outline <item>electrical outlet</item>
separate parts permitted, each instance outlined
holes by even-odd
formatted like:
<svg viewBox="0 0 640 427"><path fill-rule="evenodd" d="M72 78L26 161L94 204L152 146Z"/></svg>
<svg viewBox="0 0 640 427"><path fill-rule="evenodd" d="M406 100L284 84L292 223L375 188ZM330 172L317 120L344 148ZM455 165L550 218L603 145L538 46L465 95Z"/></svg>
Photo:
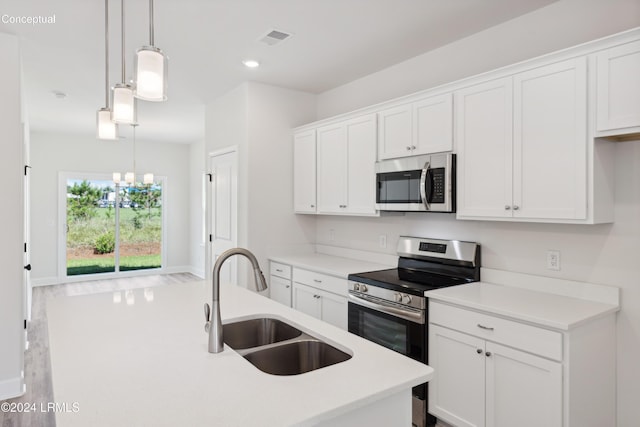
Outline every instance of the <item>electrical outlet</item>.
<svg viewBox="0 0 640 427"><path fill-rule="evenodd" d="M380 248L386 248L387 246L387 236L385 235L379 235L379 244Z"/></svg>
<svg viewBox="0 0 640 427"><path fill-rule="evenodd" d="M560 256L560 251L556 250L548 250L547 253L547 269L559 271L561 269Z"/></svg>

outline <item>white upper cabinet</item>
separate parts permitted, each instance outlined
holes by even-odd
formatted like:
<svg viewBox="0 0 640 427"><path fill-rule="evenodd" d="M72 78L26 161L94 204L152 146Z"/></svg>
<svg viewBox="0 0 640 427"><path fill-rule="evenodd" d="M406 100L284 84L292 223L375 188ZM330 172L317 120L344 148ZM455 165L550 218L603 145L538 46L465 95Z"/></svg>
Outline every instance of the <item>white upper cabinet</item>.
<svg viewBox="0 0 640 427"><path fill-rule="evenodd" d="M596 74L596 129L599 135L605 136L610 135L619 135L640 132L640 40L601 51L596 54L597 69Z"/></svg>
<svg viewBox="0 0 640 427"><path fill-rule="evenodd" d="M294 172L293 176L294 182L294 211L297 213L316 213L316 133L314 129L309 131L299 132L294 135Z"/></svg>
<svg viewBox="0 0 640 427"><path fill-rule="evenodd" d="M480 84L461 90L455 93L456 107L457 139L457 211L459 216L480 217L511 217L512 211L504 208L512 205L513 136L512 77Z"/></svg>
<svg viewBox="0 0 640 427"><path fill-rule="evenodd" d="M448 93L443 95L430 97L411 103L383 110L378 113L379 127L378 148L379 160L447 151L453 151L453 115L452 94Z"/></svg>
<svg viewBox="0 0 640 427"><path fill-rule="evenodd" d="M484 83L460 90L456 94L457 145L458 149L458 218L480 218L531 220L582 220L586 219L587 171L587 87L586 58L583 57L536 68L513 76Z"/></svg>
<svg viewBox="0 0 640 427"><path fill-rule="evenodd" d="M376 149L376 114L371 114L317 128L318 202L317 213L328 214L376 215L375 204L375 171Z"/></svg>
<svg viewBox="0 0 640 427"><path fill-rule="evenodd" d="M514 76L514 193L512 209L514 217L542 219L586 219L587 169L587 62L585 56L538 68Z"/></svg>

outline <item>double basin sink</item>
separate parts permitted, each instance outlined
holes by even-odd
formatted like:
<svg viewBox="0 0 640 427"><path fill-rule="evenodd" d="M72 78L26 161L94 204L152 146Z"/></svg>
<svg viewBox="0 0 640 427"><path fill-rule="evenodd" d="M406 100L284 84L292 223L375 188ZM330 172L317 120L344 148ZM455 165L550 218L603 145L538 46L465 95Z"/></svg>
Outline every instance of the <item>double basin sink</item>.
<svg viewBox="0 0 640 427"><path fill-rule="evenodd" d="M323 341L314 337L279 319L267 317L263 317L223 324L223 334L224 342L256 367L264 372L274 375L295 375L305 373L342 362L351 359L350 355Z"/></svg>

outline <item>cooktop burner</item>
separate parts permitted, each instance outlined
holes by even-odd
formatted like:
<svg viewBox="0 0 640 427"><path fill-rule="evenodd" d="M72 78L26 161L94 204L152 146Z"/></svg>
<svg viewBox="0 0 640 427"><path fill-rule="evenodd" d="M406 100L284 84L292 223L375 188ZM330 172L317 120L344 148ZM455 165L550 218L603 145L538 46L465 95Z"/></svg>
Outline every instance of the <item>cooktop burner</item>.
<svg viewBox="0 0 640 427"><path fill-rule="evenodd" d="M348 275L348 280L412 295L424 296L424 292L435 289L478 281L480 277L480 247L477 243L448 240L441 240L400 236L397 252L399 256L397 268L352 274Z"/></svg>
<svg viewBox="0 0 640 427"><path fill-rule="evenodd" d="M439 288L472 282L473 280L468 278L450 277L422 271L411 270L399 268L392 268L390 269L382 270L353 274L348 275L348 279L354 281L410 294L422 296L427 291Z"/></svg>

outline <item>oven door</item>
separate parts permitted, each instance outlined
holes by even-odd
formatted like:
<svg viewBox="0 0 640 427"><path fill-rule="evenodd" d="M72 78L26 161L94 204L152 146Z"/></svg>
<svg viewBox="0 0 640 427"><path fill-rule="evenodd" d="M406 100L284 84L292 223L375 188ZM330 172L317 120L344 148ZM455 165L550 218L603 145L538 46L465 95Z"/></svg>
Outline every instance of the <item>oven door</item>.
<svg viewBox="0 0 640 427"><path fill-rule="evenodd" d="M425 310L405 310L392 304L350 293L348 305L348 330L352 333L409 357L426 364L427 360L427 339ZM427 383L416 386L412 390L412 426L417 427L422 427L435 425L436 419L431 415L427 413Z"/></svg>

